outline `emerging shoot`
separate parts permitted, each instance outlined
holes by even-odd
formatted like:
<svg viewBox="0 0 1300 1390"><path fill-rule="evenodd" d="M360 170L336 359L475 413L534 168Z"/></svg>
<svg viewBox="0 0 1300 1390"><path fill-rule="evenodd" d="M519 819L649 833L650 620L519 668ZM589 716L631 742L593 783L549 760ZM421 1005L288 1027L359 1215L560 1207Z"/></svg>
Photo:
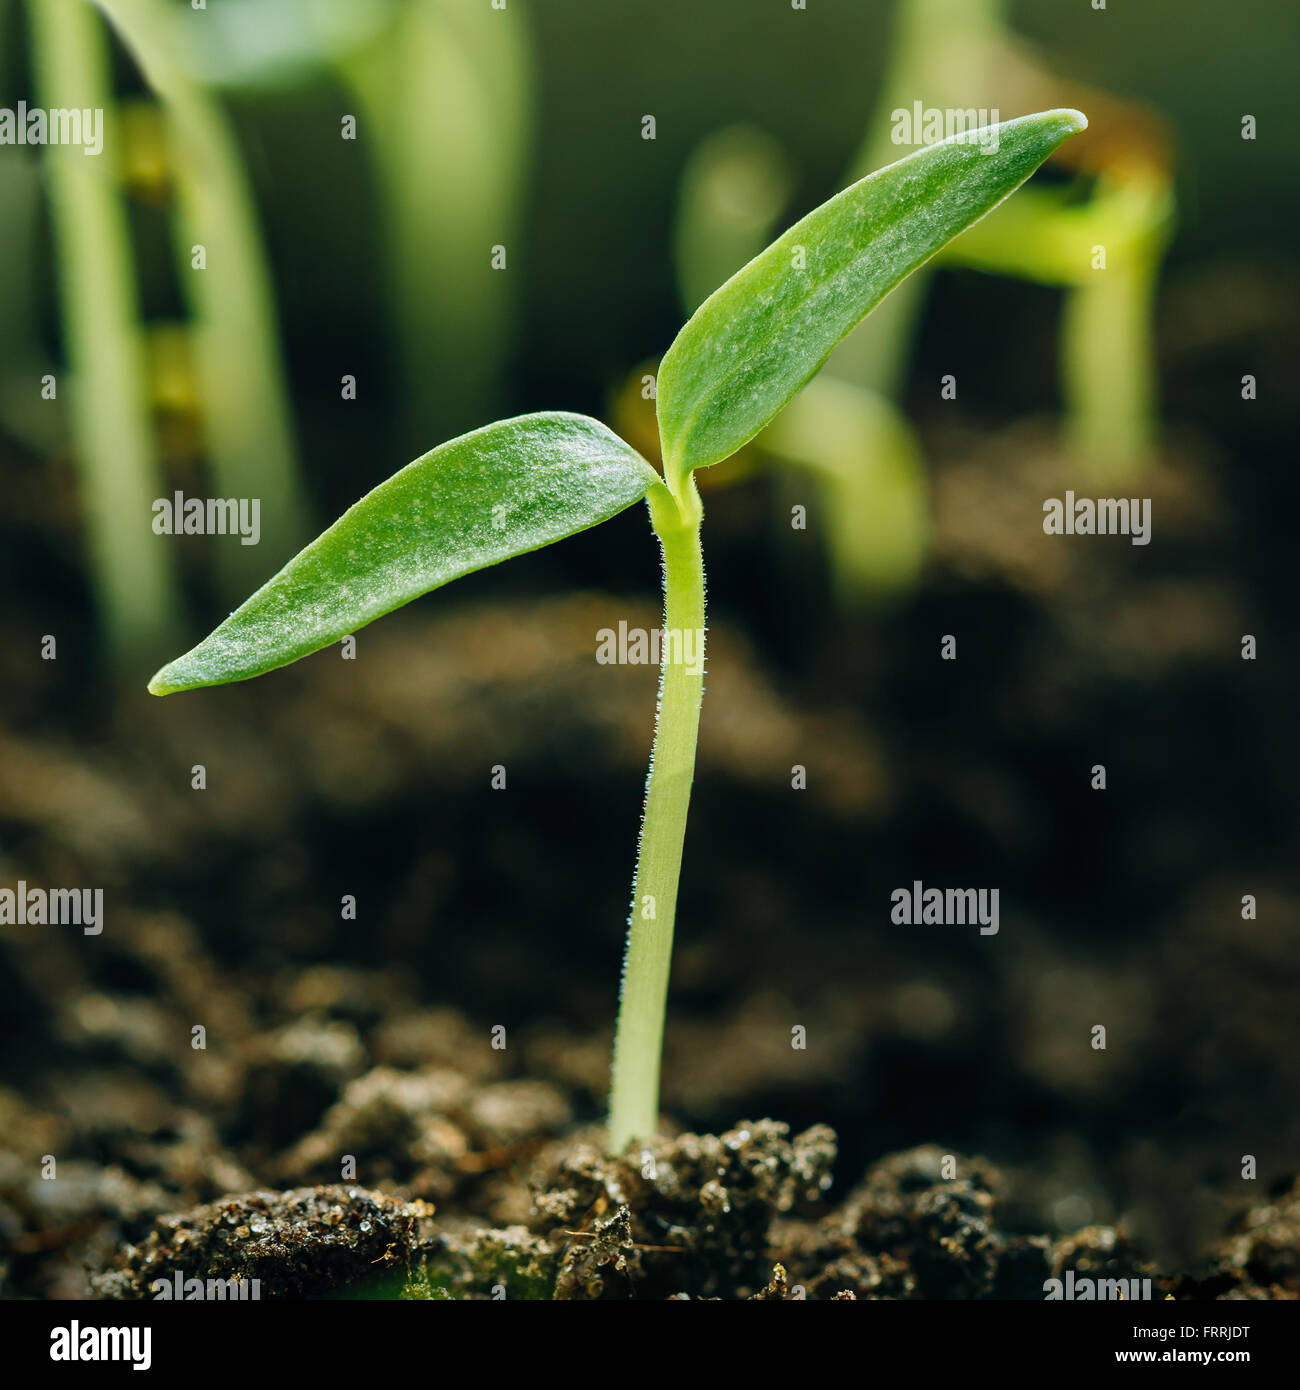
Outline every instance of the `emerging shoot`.
<svg viewBox="0 0 1300 1390"><path fill-rule="evenodd" d="M657 1126L660 1058L678 886L703 695L704 574L701 544L702 509L693 473L734 453L771 422L818 370L831 351L893 287L1015 190L1065 138L1087 127L1083 115L1066 109L1027 116L993 128L922 149L852 185L798 222L713 294L681 330L662 362L656 394L665 476L601 423L572 413L538 413L492 424L437 447L374 489L284 567L196 647L156 673L148 689L159 695L249 679L316 652L390 611L452 580L596 525L644 498L663 553L665 615L659 708L638 853L612 1073L608 1141L613 1153L653 1135Z"/></svg>

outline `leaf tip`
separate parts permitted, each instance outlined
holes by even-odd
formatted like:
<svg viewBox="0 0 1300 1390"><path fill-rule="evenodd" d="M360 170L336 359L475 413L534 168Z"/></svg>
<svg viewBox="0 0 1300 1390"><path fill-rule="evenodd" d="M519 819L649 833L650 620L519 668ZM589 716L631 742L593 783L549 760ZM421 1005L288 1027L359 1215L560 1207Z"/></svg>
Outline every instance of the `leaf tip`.
<svg viewBox="0 0 1300 1390"><path fill-rule="evenodd" d="M1081 111L1071 108L1062 108L1048 113L1057 119L1063 131L1063 138L1080 133L1088 129L1089 123L1087 116Z"/></svg>
<svg viewBox="0 0 1300 1390"><path fill-rule="evenodd" d="M185 658L181 657L169 662L158 670L148 682L147 690L151 695L162 697L194 688L195 682L189 678L182 668Z"/></svg>

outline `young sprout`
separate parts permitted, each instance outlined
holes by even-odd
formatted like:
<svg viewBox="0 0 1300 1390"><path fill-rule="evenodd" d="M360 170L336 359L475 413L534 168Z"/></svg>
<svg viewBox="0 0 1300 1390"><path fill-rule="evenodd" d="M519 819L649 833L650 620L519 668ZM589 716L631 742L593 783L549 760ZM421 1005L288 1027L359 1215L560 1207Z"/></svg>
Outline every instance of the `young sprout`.
<svg viewBox="0 0 1300 1390"><path fill-rule="evenodd" d="M139 540L139 528L160 488L162 478L148 410L148 368L127 206L117 181L102 171L119 148L120 112L113 97L111 52L103 20L80 0L42 0L27 7L34 76L39 102L51 109L98 109L102 119L103 161L70 144L52 144L45 149L44 164L70 390L68 396L71 441L80 473L86 539L95 598L110 655L124 670L142 656L156 659L180 630L174 555Z"/></svg>
<svg viewBox="0 0 1300 1390"><path fill-rule="evenodd" d="M260 499L263 543L297 546L309 534L277 326L270 267L259 229L252 189L242 166L235 132L219 101L187 70L205 41L198 37L208 20L158 0L98 0L161 105L173 156L177 212L171 228L179 264L179 286L189 306L196 368L202 395L203 424L214 484L221 496ZM243 594L256 578L257 548L234 544L219 551L223 595ZM204 247L202 270L193 263L195 245Z"/></svg>
<svg viewBox="0 0 1300 1390"><path fill-rule="evenodd" d="M248 679L304 657L453 579L592 527L644 498L662 550L665 615L659 704L636 868L611 1080L608 1140L612 1152L653 1136L657 1126L659 1070L676 901L703 691L704 575L700 537L702 510L693 472L728 457L762 430L815 374L836 344L902 279L1016 189L1065 138L1087 126L1080 113L1061 109L1001 123L995 142L961 135L919 151L849 187L802 219L714 293L687 322L663 359L656 389L664 476L602 424L581 415L545 412L497 422L433 449L368 493L194 648L156 673L148 689L158 695Z"/></svg>

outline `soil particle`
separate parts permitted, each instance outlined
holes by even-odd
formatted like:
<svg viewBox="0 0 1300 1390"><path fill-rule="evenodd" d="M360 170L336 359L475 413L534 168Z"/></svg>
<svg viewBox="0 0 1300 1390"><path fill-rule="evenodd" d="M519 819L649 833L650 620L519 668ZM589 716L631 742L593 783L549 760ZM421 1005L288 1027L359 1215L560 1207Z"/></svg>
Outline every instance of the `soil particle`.
<svg viewBox="0 0 1300 1390"><path fill-rule="evenodd" d="M355 1187L331 1186L278 1192L258 1192L199 1207L184 1215L160 1218L142 1245L126 1247L119 1269L94 1278L93 1287L101 1297L143 1299L157 1296L156 1280L173 1287L174 1278L221 1281L256 1282L257 1297L265 1299L321 1296L374 1280L378 1271L406 1266L412 1252L425 1243L424 1234L433 1211L425 1202L404 1203Z"/></svg>
<svg viewBox="0 0 1300 1390"><path fill-rule="evenodd" d="M1235 1223L1235 1228L1220 1245L1208 1269L1199 1278L1188 1277L1173 1282L1175 1296L1200 1298L1300 1300L1300 1180L1296 1181L1286 1192L1251 1209Z"/></svg>
<svg viewBox="0 0 1300 1390"><path fill-rule="evenodd" d="M686 1134L672 1140L656 1140L623 1157L611 1160L592 1144L564 1152L551 1174L542 1167L536 1175L538 1212L556 1223L556 1238L570 1241L564 1255L573 1272L565 1285L565 1296L628 1296L661 1298L680 1293L693 1297L748 1298L765 1287L773 1274L767 1239L774 1215L790 1211L797 1202L818 1201L829 1186L836 1145L833 1132L817 1125L792 1139L784 1123L767 1120L742 1123L721 1135ZM594 1257L571 1250L574 1241L598 1247ZM627 1217L612 1225L611 1218L622 1211ZM613 1247L616 1232L624 1242Z"/></svg>

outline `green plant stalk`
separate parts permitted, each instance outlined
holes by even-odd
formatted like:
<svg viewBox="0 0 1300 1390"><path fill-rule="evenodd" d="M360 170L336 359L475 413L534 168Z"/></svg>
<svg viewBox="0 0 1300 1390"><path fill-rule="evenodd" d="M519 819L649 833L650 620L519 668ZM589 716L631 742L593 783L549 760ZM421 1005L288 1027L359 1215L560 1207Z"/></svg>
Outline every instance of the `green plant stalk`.
<svg viewBox="0 0 1300 1390"><path fill-rule="evenodd" d="M989 89L994 46L1005 25L1005 0L903 0L896 13L888 66L872 120L848 173L852 182L906 152L890 140L892 110L911 107L917 97L936 107L969 107L974 93L982 104ZM831 373L896 400L903 385L933 269L924 266L905 281L872 313L871 320L845 339L830 359Z"/></svg>
<svg viewBox="0 0 1300 1390"><path fill-rule="evenodd" d="M673 235L679 298L690 315L717 287L759 253L772 238L771 233L790 194L793 179L790 166L778 141L753 126L738 124L719 129L694 149L683 172Z"/></svg>
<svg viewBox="0 0 1300 1390"><path fill-rule="evenodd" d="M531 123L531 48L522 7L465 6L461 0L407 0L386 33L339 64L360 108L360 136L374 164L381 199L385 250L383 266L398 336L404 385L406 444L412 447L430 435L467 429L490 412L510 346L515 275L490 267L491 248L505 245L509 265L521 250L517 233Z"/></svg>
<svg viewBox="0 0 1300 1390"><path fill-rule="evenodd" d="M214 484L221 496L261 499L262 542L276 554L297 548L306 537L306 508L300 485L284 369L279 347L273 291L252 194L244 174L237 142L224 110L187 73L174 47L190 11L175 11L156 0L99 0L165 110L171 139L179 207L175 235L180 285L193 314L197 368ZM221 581L228 592L243 594L264 569L257 547L234 545L220 549ZM206 269L192 269L190 248L197 243L206 247Z"/></svg>
<svg viewBox="0 0 1300 1390"><path fill-rule="evenodd" d="M1137 255L1128 264L1111 268L1069 292L1062 324L1062 337L1071 445L1097 482L1117 487L1131 482L1142 473L1154 444L1157 403L1151 330L1159 256Z"/></svg>
<svg viewBox="0 0 1300 1390"><path fill-rule="evenodd" d="M608 1137L610 1152L621 1153L630 1142L651 1139L657 1130L660 1064L681 860L695 765L703 690L705 587L701 542L702 507L692 475L678 500L663 484L653 487L648 496L651 520L663 550L664 627L658 712L640 837L612 1063ZM694 661L687 662L688 644L667 641L672 633L695 634Z"/></svg>
<svg viewBox="0 0 1300 1390"><path fill-rule="evenodd" d="M759 438L764 449L810 474L827 496L824 521L833 581L840 603L850 608L882 603L914 582L924 560L929 530L929 505L923 455L907 419L888 397L825 374L814 378ZM791 491L790 505L804 494Z"/></svg>
<svg viewBox="0 0 1300 1390"><path fill-rule="evenodd" d="M1150 457L1158 433L1153 319L1159 270L1172 222L1172 199L1167 181L1155 179L1109 187L1083 207L1066 204L1057 192L1028 189L950 243L936 260L996 274L1013 275L1066 289L1061 335L1068 435L1081 464L1103 485L1120 485L1139 476ZM1111 264L1102 272L1091 267L1093 245L1105 245Z"/></svg>
<svg viewBox="0 0 1300 1390"><path fill-rule="evenodd" d="M828 516L827 547L841 604L859 608L884 602L908 586L924 559L928 529L923 457L913 431L897 407L937 261L911 273L831 355L824 378L859 391L857 437L847 444L831 421L805 410L798 414L807 438L798 441L791 426L764 437L764 443L788 457L792 445L821 491ZM996 45L1005 28L1005 0L901 0L895 11L889 57L872 118L850 166L849 178L855 180L906 152L891 140L894 109L910 109L918 96L929 105L967 107L988 102Z"/></svg>
<svg viewBox="0 0 1300 1390"><path fill-rule="evenodd" d="M69 417L74 453L79 467L92 580L110 651L119 664L152 655L153 644L171 644L178 614L170 551L149 530L151 504L161 491L156 454L148 413L147 368L126 214L116 179L119 147L104 30L100 18L80 0L34 0L28 7L34 74L41 103L48 107L97 108L103 111L104 151L91 157L75 146L52 145L44 151L68 367L70 372Z"/></svg>

